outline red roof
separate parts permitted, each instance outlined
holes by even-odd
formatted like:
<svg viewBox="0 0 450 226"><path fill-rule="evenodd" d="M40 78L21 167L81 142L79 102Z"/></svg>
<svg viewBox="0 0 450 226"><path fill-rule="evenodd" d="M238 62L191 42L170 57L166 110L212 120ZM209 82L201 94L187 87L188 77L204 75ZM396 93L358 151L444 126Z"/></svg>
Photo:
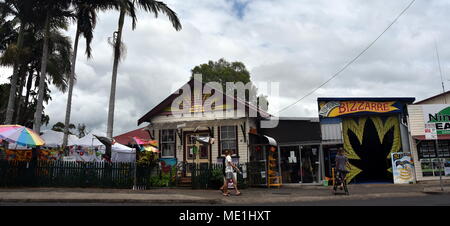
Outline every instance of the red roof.
<svg viewBox="0 0 450 226"><path fill-rule="evenodd" d="M121 144L126 145L131 144L135 144L135 142L132 137L136 137L144 139L151 139L148 131L144 130L142 130L146 127L142 128L141 128L128 132L114 137L115 141Z"/></svg>

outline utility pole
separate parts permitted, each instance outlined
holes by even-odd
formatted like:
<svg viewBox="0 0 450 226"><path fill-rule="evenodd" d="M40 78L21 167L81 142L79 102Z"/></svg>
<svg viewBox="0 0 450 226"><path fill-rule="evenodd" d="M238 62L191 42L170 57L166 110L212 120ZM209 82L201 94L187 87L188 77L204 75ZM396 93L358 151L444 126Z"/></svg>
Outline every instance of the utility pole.
<svg viewBox="0 0 450 226"><path fill-rule="evenodd" d="M435 49L437 57L438 64L439 70L441 81L442 88L442 92L445 93L445 89L444 84L442 72L440 61L440 59L438 51L436 39L435 42ZM446 100L444 97L444 102L446 105Z"/></svg>

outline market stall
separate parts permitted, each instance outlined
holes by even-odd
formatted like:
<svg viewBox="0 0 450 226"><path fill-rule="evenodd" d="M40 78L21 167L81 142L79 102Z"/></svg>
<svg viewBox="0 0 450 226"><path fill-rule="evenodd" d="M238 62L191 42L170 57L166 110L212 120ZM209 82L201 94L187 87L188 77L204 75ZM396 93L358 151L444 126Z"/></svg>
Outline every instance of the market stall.
<svg viewBox="0 0 450 226"><path fill-rule="evenodd" d="M75 141L69 152L69 156L73 156L77 161L96 162L102 162L102 155L105 154L106 147L96 136L92 134L89 134L84 137ZM136 158L135 155L135 150L119 143L115 142L111 147L111 162L134 162Z"/></svg>
<svg viewBox="0 0 450 226"><path fill-rule="evenodd" d="M48 147L53 148L62 146L64 134L63 132L60 132L52 130L45 130L47 131L43 131L43 133L41 136L41 137L45 142L45 146ZM77 140L80 139L76 136L71 134L68 137L68 146L70 146L74 145Z"/></svg>

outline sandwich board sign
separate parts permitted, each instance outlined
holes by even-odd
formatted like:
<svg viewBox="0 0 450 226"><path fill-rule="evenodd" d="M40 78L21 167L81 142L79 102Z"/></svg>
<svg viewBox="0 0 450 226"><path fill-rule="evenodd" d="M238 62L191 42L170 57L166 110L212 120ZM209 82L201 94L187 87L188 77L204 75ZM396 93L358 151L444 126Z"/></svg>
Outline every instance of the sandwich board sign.
<svg viewBox="0 0 450 226"><path fill-rule="evenodd" d="M391 153L392 167L394 182L394 184L407 184L414 183L414 164L412 158L411 153L397 152L393 153Z"/></svg>

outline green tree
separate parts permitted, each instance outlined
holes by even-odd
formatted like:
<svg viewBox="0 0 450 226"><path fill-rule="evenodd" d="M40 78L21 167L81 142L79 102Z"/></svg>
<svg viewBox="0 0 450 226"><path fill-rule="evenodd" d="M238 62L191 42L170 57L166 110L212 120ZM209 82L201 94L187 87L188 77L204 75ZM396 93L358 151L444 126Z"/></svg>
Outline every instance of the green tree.
<svg viewBox="0 0 450 226"><path fill-rule="evenodd" d="M67 29L68 24L68 20L73 18L74 16L70 10L71 2L70 0L35 0L37 10L38 14L44 16L42 21L44 21L42 25L43 42L42 49L41 69L40 74L38 95L37 100L36 111L34 117L33 130L38 133L40 133L41 121L43 113L43 107L45 87L45 82L47 74L47 69L49 58L49 40L52 28L57 30L62 28Z"/></svg>
<svg viewBox="0 0 450 226"><path fill-rule="evenodd" d="M65 127L64 123L60 122L58 122L53 125L51 130L59 132L63 132ZM73 130L77 129L75 128L77 127L73 124L71 124L67 127ZM69 133L73 135L74 133L69 130Z"/></svg>
<svg viewBox="0 0 450 226"><path fill-rule="evenodd" d="M241 82L245 85L251 83L250 89L251 90L246 90L245 96L245 100L257 106L259 106L260 101L267 101L267 97L263 95L255 96L250 96L250 93L257 95L258 89L253 83L252 85L249 71L245 67L244 63L237 61L233 62L229 62L223 58L222 58L217 61L208 61L208 63L201 64L194 67L191 71L191 79L193 79L195 74L202 74L202 80L204 83L213 82L217 82L221 84L224 93L228 92L226 84L228 82L236 83L237 82ZM260 109L267 111L266 105L262 105Z"/></svg>
<svg viewBox="0 0 450 226"><path fill-rule="evenodd" d="M3 20L8 17L13 17L14 23L19 23L19 30L17 39L16 43L11 46L14 50L13 74L11 77L11 86L9 92L9 96L5 119L4 124L11 124L13 119L14 107L15 102L17 85L19 76L18 72L21 61L21 56L20 56L23 44L24 31L25 31L27 25L33 17L32 16L33 7L35 3L31 0L5 0L0 2L0 19Z"/></svg>
<svg viewBox="0 0 450 226"><path fill-rule="evenodd" d="M136 25L137 19L135 12L136 8L142 9L146 12L153 13L156 18L160 12L167 15L173 26L177 31L182 28L181 24L175 12L171 9L164 3L159 1L149 0L120 0L120 13L118 23L118 30L114 32L112 43L114 50L114 57L112 75L109 105L107 125L107 137L113 137L114 112L117 75L118 65L121 58L124 47L122 41L122 34L125 17L127 15L131 17L132 21L132 29L135 29Z"/></svg>
<svg viewBox="0 0 450 226"><path fill-rule="evenodd" d="M21 63L18 69L18 88L15 94L14 123L20 124L31 128L33 125L32 121L36 106L36 90L39 85L42 50L43 38L39 29L34 26L28 26L24 33L23 41L23 45L21 53ZM51 99L49 87L50 82L60 91L65 92L67 88L67 78L70 71L70 66L71 44L70 39L57 30L51 29L48 43L50 56L47 62L47 72L48 76L45 82L43 101L47 103ZM6 46L0 58L0 65L7 66L13 66L15 61L15 46L11 44ZM42 123L46 123L48 116L44 115ZM18 37L17 32L13 37ZM22 94L25 89L25 96Z"/></svg>
<svg viewBox="0 0 450 226"><path fill-rule="evenodd" d="M7 105L8 103L8 95L10 88L10 84L6 83L4 84L0 84L0 121L2 121L3 122L5 118Z"/></svg>
<svg viewBox="0 0 450 226"><path fill-rule="evenodd" d="M195 74L200 74L203 76L202 79L204 83L213 82L218 82L222 84L224 90L225 90L227 82L241 82L245 84L250 83L250 74L243 63L238 61L234 62L229 62L222 58L217 61L208 61L208 63L198 65L194 67L191 71L192 73L191 80Z"/></svg>
<svg viewBox="0 0 450 226"><path fill-rule="evenodd" d="M97 12L110 9L118 9L119 5L119 0L98 0L94 1L90 0L75 0L73 3L75 13L76 21L76 29L74 45L73 51L73 55L71 61L71 71L69 79L69 86L67 102L66 109L65 121L65 125L67 125L69 125L70 121L71 110L72 104L72 96L74 84L76 59L77 58L78 44L80 35L83 35L86 41L86 47L85 51L88 58L91 58L92 54L90 45L93 39L93 35L97 20ZM68 134L69 128L66 126L65 131L64 129L63 147L67 146L68 138Z"/></svg>
<svg viewBox="0 0 450 226"><path fill-rule="evenodd" d="M89 131L88 130L85 124L83 122L82 124L78 124L77 127L77 135L80 139L81 138L85 136L91 132Z"/></svg>

